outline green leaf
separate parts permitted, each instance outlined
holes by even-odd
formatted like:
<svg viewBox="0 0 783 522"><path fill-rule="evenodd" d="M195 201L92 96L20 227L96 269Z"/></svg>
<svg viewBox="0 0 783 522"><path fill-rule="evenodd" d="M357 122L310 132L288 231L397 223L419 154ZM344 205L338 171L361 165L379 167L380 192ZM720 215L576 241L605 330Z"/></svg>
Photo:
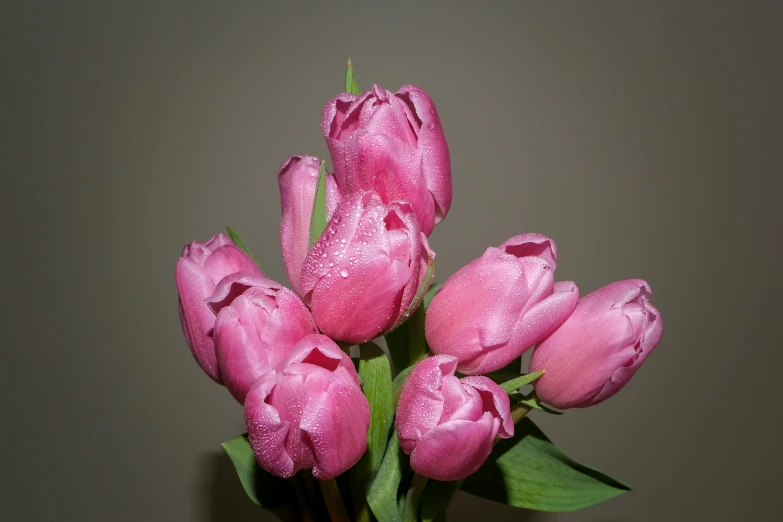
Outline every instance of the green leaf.
<svg viewBox="0 0 783 522"><path fill-rule="evenodd" d="M359 87L357 79L356 79L352 65L352 62L350 58L348 58L346 69L345 84L345 92L350 94L359 95L363 93Z"/></svg>
<svg viewBox="0 0 783 522"><path fill-rule="evenodd" d="M542 370L537 372L520 376L505 382L500 385L503 390L510 394L510 393L514 392L520 388L534 381L543 375L546 371Z"/></svg>
<svg viewBox="0 0 783 522"><path fill-rule="evenodd" d="M370 406L370 426L368 432L367 450L360 460L350 471L355 506L358 514L365 508L368 488L381 466L389 438L389 432L392 426L394 414L391 371L389 359L375 343L366 343L361 345L361 357L359 361L359 375L363 383L362 388Z"/></svg>
<svg viewBox="0 0 783 522"><path fill-rule="evenodd" d="M486 463L475 473L464 480L462 491L484 498L517 507L542 511L571 511L592 505L616 496L632 489L632 487L571 459L558 449L529 418L524 418L515 427L514 437L499 441Z"/></svg>
<svg viewBox="0 0 783 522"><path fill-rule="evenodd" d="M540 401L534 391L528 395L517 401L518 404L522 404L531 408L536 409L543 412L556 415L562 415L563 412L552 408L545 404Z"/></svg>
<svg viewBox="0 0 783 522"><path fill-rule="evenodd" d="M398 488L402 478L402 471L407 457L400 447L396 430L394 430L386 450L380 469L370 487L367 497L367 501L373 513L379 522L403 522L398 504Z"/></svg>
<svg viewBox="0 0 783 522"><path fill-rule="evenodd" d="M316 242L323 232L326 227L327 222L326 209L326 178L325 163L322 159L320 168L314 200L310 226L310 233L309 242L310 248Z"/></svg>
<svg viewBox="0 0 783 522"><path fill-rule="evenodd" d="M283 520L295 520L294 512L286 507L292 500L292 493L289 485L286 481L263 470L258 464L247 439L247 434L243 434L221 445L223 449L233 463L245 492L253 502L268 510L273 511Z"/></svg>
<svg viewBox="0 0 783 522"><path fill-rule="evenodd" d="M396 409L404 383L407 377L413 368L413 366L409 366L397 374L392 384L394 399L394 407L396 411Z"/></svg>
<svg viewBox="0 0 783 522"><path fill-rule="evenodd" d="M448 506L459 489L462 482L461 480L451 481L446 482L429 479L421 501L421 514L422 522L433 522L439 519L439 516L444 514Z"/></svg>
<svg viewBox="0 0 783 522"><path fill-rule="evenodd" d="M226 225L226 229L230 237L235 245L247 253L256 263L258 266L258 263L249 249L244 243L233 229Z"/></svg>

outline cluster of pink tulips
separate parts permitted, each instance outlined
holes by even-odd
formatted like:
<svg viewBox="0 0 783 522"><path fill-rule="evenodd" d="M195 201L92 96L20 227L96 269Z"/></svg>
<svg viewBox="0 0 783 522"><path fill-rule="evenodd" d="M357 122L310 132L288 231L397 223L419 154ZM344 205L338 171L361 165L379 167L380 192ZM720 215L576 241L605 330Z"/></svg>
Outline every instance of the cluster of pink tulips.
<svg viewBox="0 0 783 522"><path fill-rule="evenodd" d="M336 478L356 464L367 450L372 411L349 347L369 342L403 325L421 303L432 282L434 255L427 238L448 214L453 197L449 151L439 116L431 97L419 87L406 86L393 93L376 85L361 94L342 93L325 105L320 124L335 173L325 173L318 157L296 155L283 162L278 175L281 203L280 241L290 288L268 279L244 247L225 234L186 245L176 269L181 327L194 357L203 370L244 406L247 438L260 468L286 479L305 469L321 480ZM528 372L541 374L533 383L536 403L562 409L593 406L620 391L658 344L662 333L661 315L650 302L651 289L643 279L617 281L580 298L575 283L556 281L557 249L552 238L525 232L487 250L430 293L423 328L428 351L408 368L395 368L407 376L399 389L393 429L414 473L443 482L463 479L476 472L489 457L497 440L514 436L515 422L530 409L509 398L511 393L492 377L494 372L515 364L518 373L522 354L535 347ZM314 220L319 211L326 217L319 227Z"/></svg>

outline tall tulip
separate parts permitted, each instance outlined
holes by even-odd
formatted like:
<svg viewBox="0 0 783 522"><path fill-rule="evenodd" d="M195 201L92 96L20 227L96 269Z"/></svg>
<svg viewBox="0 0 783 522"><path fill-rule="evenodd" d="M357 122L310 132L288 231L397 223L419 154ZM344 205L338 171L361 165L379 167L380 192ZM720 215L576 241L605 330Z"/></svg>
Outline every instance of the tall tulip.
<svg viewBox="0 0 783 522"><path fill-rule="evenodd" d="M429 236L435 225L447 215L452 199L451 167L448 148L437 111L431 97L419 87L408 85L393 94L375 84L372 89L360 95L342 94L327 103L323 110L321 126L334 166L337 184L345 195L361 190L374 189L386 204L396 200L408 201L412 204L425 234Z"/></svg>
<svg viewBox="0 0 783 522"><path fill-rule="evenodd" d="M550 238L537 234L523 234L509 239L497 248L491 247L479 258L465 266L447 280L431 302L426 314L425 333L428 344L434 353L452 355L459 359L458 370L465 374L482 374L496 370L510 363L561 324L573 310L578 299L578 290L573 282L554 283L554 273L556 266L556 245Z"/></svg>
<svg viewBox="0 0 783 522"><path fill-rule="evenodd" d="M411 456L410 463L414 471L429 478L444 481L462 479L475 472L485 461L491 452L495 437L508 438L513 435L514 425L511 415L508 395L488 377L472 376L459 379L454 375L457 367L457 359L447 355L438 355L417 363L405 381L398 405L396 422L401 449Z"/></svg>
<svg viewBox="0 0 783 522"><path fill-rule="evenodd" d="M309 248L310 225L320 166L320 159L310 156L294 156L284 161L280 168L278 176L282 212L280 230L281 246L286 270L293 289L297 294L301 296L300 280L301 268ZM327 218L331 217L340 201L341 196L333 175L326 174L326 196Z"/></svg>
<svg viewBox="0 0 783 522"><path fill-rule="evenodd" d="M293 476L298 470L311 468L314 476L323 480L333 478L345 471L358 461L366 449L370 416L369 405L361 390L355 368L349 357L326 336L316 334L306 337L299 342L277 372L270 372L261 377L254 385L245 401L245 416L250 444L261 467L274 475L285 478Z"/></svg>
<svg viewBox="0 0 783 522"><path fill-rule="evenodd" d="M583 297L570 317L556 330L536 347L531 359L530 371L545 370L545 374L535 382L536 393L541 400L560 409L591 406L606 400L622 389L656 347L662 336L662 321L660 313L649 301L652 294L650 286L644 280L632 279L613 283Z"/></svg>
<svg viewBox="0 0 783 522"><path fill-rule="evenodd" d="M406 203L395 202L385 206L376 192L364 191L354 194L340 205L321 236L308 253L301 274L301 287L305 303L309 305L320 331L334 339L357 343L365 342L385 332L397 323L412 301L426 274L429 256L434 256L410 206Z"/></svg>
<svg viewBox="0 0 783 522"><path fill-rule="evenodd" d="M214 335L217 357L225 385L238 402L243 403L250 388L261 375L277 368L301 339L308 335L317 333L317 328L310 312L298 296L280 284L260 276L251 276L244 273L239 273L223 279L207 302L212 311L217 314L214 330Z"/></svg>
<svg viewBox="0 0 783 522"><path fill-rule="evenodd" d="M176 267L175 277L179 296L180 321L187 342L194 357L203 370L215 381L222 384L221 372L216 357L213 336L215 315L206 304L206 299L211 296L217 285L224 277L239 272L244 272L254 275L263 276L262 272L251 258L242 250L235 246L226 234L220 233L206 242L195 241L184 246Z"/></svg>

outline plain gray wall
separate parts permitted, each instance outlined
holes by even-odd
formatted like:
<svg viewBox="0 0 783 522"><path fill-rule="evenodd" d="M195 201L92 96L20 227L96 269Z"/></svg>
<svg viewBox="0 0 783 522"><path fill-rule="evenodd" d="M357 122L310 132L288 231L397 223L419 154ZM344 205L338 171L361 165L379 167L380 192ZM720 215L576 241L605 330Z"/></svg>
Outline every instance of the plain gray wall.
<svg viewBox="0 0 783 522"><path fill-rule="evenodd" d="M634 492L571 515L527 513L460 495L450 519L564 522L780 520L781 500L781 260L783 3L777 2L353 2L161 2L33 2L3 7L3 326L3 520L160 521L266 520L244 495L219 444L244 430L241 407L202 373L189 354L177 320L174 269L182 244L214 235L228 223L243 236L272 278L287 283L279 249L277 167L292 153L327 155L318 126L322 105L342 89L344 60L351 55L364 88L375 82L393 90L409 82L425 87L437 103L451 150L455 198L449 216L432 234L439 280L512 235L533 230L555 237L560 251L559 279L575 279L584 294L615 280L638 276L649 281L666 326L661 346L622 393L597 407L556 417L532 414L552 438L571 456L636 485Z"/></svg>

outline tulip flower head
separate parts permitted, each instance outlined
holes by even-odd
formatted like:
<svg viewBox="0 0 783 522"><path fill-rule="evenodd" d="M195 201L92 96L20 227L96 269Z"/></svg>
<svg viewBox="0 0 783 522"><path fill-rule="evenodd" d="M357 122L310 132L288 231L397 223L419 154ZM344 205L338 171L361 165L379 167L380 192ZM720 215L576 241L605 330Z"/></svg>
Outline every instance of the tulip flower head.
<svg viewBox="0 0 783 522"><path fill-rule="evenodd" d="M578 290L573 282L554 283L554 273L556 266L556 245L550 238L537 234L523 234L510 239L497 248L491 247L480 257L461 269L447 280L433 299L427 311L425 329L427 342L434 353L451 355L459 359L458 370L465 374L480 374L492 372L509 364L564 321L574 308L578 299Z"/></svg>
<svg viewBox="0 0 783 522"><path fill-rule="evenodd" d="M536 393L541 400L558 408L586 407L597 404L611 397L623 388L659 343L662 335L662 322L660 313L649 301L652 294L650 286L643 280L633 279L613 283L583 297L570 317L556 330L537 346L531 358L530 372L545 370L545 374L535 382Z"/></svg>
<svg viewBox="0 0 783 522"><path fill-rule="evenodd" d="M310 312L301 300L290 290L275 282L263 277L240 273L223 279L206 303L216 315L214 336L217 356L225 385L238 402L243 403L250 388L261 375L277 368L301 339L318 331Z"/></svg>
<svg viewBox="0 0 783 522"><path fill-rule="evenodd" d="M195 241L185 246L177 264L175 276L179 297L180 320L184 335L194 357L203 370L215 381L222 384L222 378L215 351L213 332L215 321L215 313L207 306L206 299L211 296L217 285L224 277L240 272L244 272L252 275L263 276L262 272L248 254L234 245L231 239L225 234L221 233L206 242Z"/></svg>
<svg viewBox="0 0 783 522"><path fill-rule="evenodd" d="M301 287L304 302L309 305L321 332L334 339L357 343L365 342L391 329L407 310L426 274L429 259L434 256L410 206L399 201L385 206L376 192L364 191L353 194L338 207L323 233L307 254L301 274Z"/></svg>
<svg viewBox="0 0 783 522"><path fill-rule="evenodd" d="M446 481L464 478L478 470L490 454L496 436L507 438L513 435L514 425L510 412L508 395L488 377L472 376L459 379L454 375L457 367L457 358L446 355L436 355L418 363L407 377L401 394L397 412L397 423L400 445L405 452L411 456L411 467L419 474L438 480Z"/></svg>
<svg viewBox="0 0 783 522"><path fill-rule="evenodd" d="M359 460L366 448L370 417L369 405L360 388L357 374L351 359L329 338L318 334L305 337L296 346L278 371L268 372L254 384L245 401L245 418L248 430L248 439L260 466L278 477L289 478L302 469L311 469L314 476L323 480L333 478L348 469Z"/></svg>
<svg viewBox="0 0 783 522"><path fill-rule="evenodd" d="M324 108L321 122L322 132L329 149L337 183L343 194L349 195L361 190L375 190L386 204L399 200L410 202L417 216L422 230L428 237L435 225L445 217L451 204L452 194L451 170L449 152L439 117L433 101L425 91L409 84L394 94L374 84L372 89L358 96L344 93L327 103Z"/></svg>

